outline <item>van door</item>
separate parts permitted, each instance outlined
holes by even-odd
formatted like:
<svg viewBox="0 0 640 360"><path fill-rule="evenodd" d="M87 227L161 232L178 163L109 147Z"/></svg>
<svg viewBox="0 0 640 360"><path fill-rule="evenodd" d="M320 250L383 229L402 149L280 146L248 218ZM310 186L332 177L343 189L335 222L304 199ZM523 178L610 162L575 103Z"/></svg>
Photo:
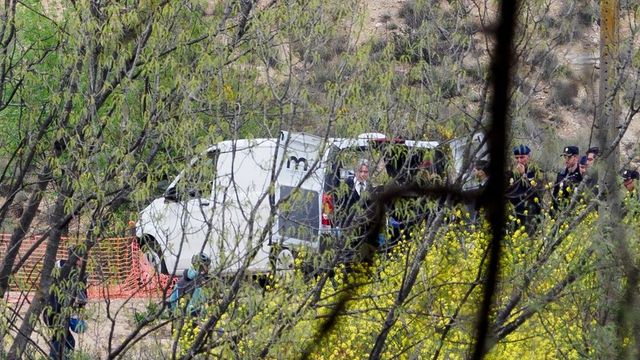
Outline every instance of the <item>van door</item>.
<svg viewBox="0 0 640 360"><path fill-rule="evenodd" d="M280 140L280 150L282 165L278 177L276 195L276 201L281 200L282 204L279 209L274 231L274 237L277 242L295 245L300 244L307 246L316 246L321 220L321 197L324 172L324 164L321 160L320 155L326 144L321 137L303 133L294 133L282 132Z"/></svg>
<svg viewBox="0 0 640 360"><path fill-rule="evenodd" d="M164 223L167 228L167 248L169 253L177 258L178 269L189 268L191 257L202 250L205 242L211 231L213 185L216 171L217 151L211 150L207 154L194 160L189 167L179 175L169 187L165 196L165 200L167 216Z"/></svg>

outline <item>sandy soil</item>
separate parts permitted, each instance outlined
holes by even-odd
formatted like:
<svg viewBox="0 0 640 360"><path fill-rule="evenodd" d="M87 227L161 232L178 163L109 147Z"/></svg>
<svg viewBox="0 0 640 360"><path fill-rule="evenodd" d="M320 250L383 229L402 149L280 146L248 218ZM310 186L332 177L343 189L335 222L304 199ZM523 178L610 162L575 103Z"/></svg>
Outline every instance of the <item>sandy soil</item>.
<svg viewBox="0 0 640 360"><path fill-rule="evenodd" d="M89 359L105 359L109 353L118 348L135 328L134 313L143 312L148 302L154 300L144 299L134 299L130 301L119 300L111 301L108 305L104 300L98 301L91 301L85 308L85 320L88 327L86 332L82 334L74 334L76 341L76 351ZM144 339L132 345L119 359L156 359L163 358L171 353L172 340L171 338L170 323L144 336ZM44 351L48 352L48 341L42 327L39 327L32 336L32 340ZM19 310L23 315L26 310L27 304ZM14 301L17 296L13 295Z"/></svg>
<svg viewBox="0 0 640 360"><path fill-rule="evenodd" d="M112 338L111 351L121 345L126 338L135 328L134 313L143 312L148 300L136 299L129 302L121 300L113 301L109 304L103 301L91 303L87 309L87 320L89 327L86 333L77 335L78 349L85 353L98 358L105 358L109 351L109 338ZM169 324L144 337L144 340L137 343L122 357L126 359L157 359L162 354L170 353L171 345L170 326Z"/></svg>

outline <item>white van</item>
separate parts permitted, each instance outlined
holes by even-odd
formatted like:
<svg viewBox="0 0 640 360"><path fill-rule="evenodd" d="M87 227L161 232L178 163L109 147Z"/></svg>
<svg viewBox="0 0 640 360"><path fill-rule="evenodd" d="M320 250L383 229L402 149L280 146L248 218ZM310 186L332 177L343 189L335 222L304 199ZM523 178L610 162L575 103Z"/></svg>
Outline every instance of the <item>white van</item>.
<svg viewBox="0 0 640 360"><path fill-rule="evenodd" d="M251 272L266 272L272 270L275 263L276 270L292 268L296 248L301 246L314 251L320 250L321 238L332 237L339 233L332 222L335 191L345 179L352 175L356 162L364 158L369 160L373 178L378 170L386 170L386 182L391 178L407 182L428 157L429 170L445 178L448 170L445 152L440 149L437 142L390 139L381 134L369 133L350 139L333 138L326 140L310 134L282 132L278 138L229 140L218 143L196 159L172 181L162 197L156 199L142 211L136 225L136 234L148 260L162 273L177 273L189 267L192 255L202 251L211 255L213 271L232 272L240 268L248 256L253 256L246 269Z"/></svg>

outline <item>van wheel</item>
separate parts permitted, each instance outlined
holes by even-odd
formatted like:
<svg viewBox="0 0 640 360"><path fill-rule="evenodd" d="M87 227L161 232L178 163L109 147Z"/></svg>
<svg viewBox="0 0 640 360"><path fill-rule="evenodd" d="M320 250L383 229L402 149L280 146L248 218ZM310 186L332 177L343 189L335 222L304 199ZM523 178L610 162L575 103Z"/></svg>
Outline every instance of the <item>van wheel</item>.
<svg viewBox="0 0 640 360"><path fill-rule="evenodd" d="M168 272L164 261L161 257L161 253L160 246L154 238L150 236L146 236L143 238L138 240L143 258L148 263L155 273L164 274L168 274Z"/></svg>
<svg viewBox="0 0 640 360"><path fill-rule="evenodd" d="M295 257L294 252L290 249L285 247L277 246L272 248L271 261L274 276L277 279L289 278L293 276L295 265Z"/></svg>
<svg viewBox="0 0 640 360"><path fill-rule="evenodd" d="M293 271L295 264L295 257L293 253L290 249L286 248L282 248L278 253L275 260L275 267L276 271Z"/></svg>

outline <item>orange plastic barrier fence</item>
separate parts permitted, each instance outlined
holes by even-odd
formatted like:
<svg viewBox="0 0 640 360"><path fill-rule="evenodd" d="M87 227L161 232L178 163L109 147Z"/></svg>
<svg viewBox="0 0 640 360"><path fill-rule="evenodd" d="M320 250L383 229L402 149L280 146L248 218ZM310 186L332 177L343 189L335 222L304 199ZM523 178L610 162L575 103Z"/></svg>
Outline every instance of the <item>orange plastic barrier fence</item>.
<svg viewBox="0 0 640 360"><path fill-rule="evenodd" d="M104 238L89 251L87 267L88 277L88 294L90 299L119 299L135 297L161 297L166 289L168 295L177 278L162 274L157 274L140 249L135 237L124 237L120 238ZM17 293L22 294L32 292L37 287L47 242L36 245L33 252L19 270L11 277L9 287L10 293ZM17 262L36 244L41 235L33 235L24 238L18 252ZM73 239L63 238L59 247L57 259L66 259L68 245L74 243ZM0 254L6 254L11 235L7 234L0 234Z"/></svg>

